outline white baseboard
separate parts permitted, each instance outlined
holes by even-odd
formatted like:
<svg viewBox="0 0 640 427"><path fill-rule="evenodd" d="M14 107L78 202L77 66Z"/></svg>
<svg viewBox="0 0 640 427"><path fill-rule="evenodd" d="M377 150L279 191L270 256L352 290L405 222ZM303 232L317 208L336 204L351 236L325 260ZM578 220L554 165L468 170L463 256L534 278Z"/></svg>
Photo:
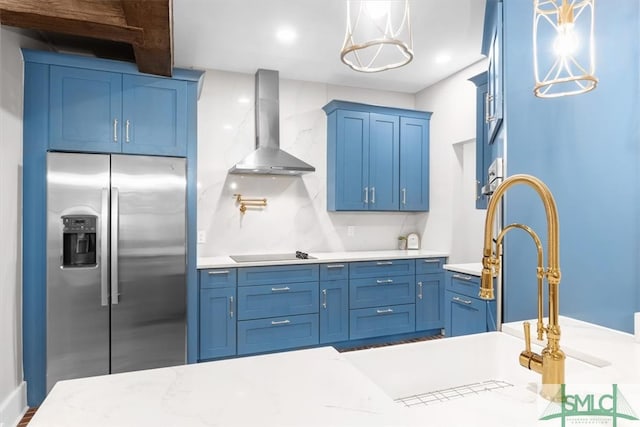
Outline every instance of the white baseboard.
<svg viewBox="0 0 640 427"><path fill-rule="evenodd" d="M26 400L26 382L23 381L4 401L0 402L0 427L16 427L20 420L21 420L27 409Z"/></svg>

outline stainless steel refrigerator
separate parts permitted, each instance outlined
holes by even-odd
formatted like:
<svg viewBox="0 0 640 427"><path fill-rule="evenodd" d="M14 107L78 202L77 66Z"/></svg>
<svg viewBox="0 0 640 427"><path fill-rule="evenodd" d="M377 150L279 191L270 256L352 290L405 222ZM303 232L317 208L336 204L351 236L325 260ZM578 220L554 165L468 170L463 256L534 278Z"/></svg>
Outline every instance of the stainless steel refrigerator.
<svg viewBox="0 0 640 427"><path fill-rule="evenodd" d="M47 164L47 391L59 380L182 364L186 359L186 159L162 157L94 154L48 153Z"/></svg>

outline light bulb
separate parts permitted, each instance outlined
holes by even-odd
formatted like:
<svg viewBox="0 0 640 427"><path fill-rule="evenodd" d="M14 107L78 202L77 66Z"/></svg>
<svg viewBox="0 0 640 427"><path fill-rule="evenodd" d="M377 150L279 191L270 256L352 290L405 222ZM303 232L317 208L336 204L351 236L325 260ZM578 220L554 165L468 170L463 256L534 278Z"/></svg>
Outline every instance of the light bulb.
<svg viewBox="0 0 640 427"><path fill-rule="evenodd" d="M376 20L382 18L386 16L390 13L390 2L383 0L369 0L365 2L365 6L369 15L371 19Z"/></svg>
<svg viewBox="0 0 640 427"><path fill-rule="evenodd" d="M558 26L557 28L558 34L554 42L554 50L557 56L565 57L573 55L578 50L578 38L574 30L574 23L567 23Z"/></svg>

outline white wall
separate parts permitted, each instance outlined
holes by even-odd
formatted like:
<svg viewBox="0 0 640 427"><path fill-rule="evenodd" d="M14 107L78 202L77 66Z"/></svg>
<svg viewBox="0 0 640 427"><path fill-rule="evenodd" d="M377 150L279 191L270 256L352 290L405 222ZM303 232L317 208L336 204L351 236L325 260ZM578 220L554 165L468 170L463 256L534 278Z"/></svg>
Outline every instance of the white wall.
<svg viewBox="0 0 640 427"><path fill-rule="evenodd" d="M326 117L322 107L331 100L336 99L413 109L415 105L415 95L280 79L281 148L316 167L316 172L297 177L280 177L229 175L226 170L254 150L254 75L208 70L205 76L204 88L198 104L198 229L206 232L207 243L198 245L198 256L209 256L250 253L305 251L327 251L392 249L396 247L398 235L417 230L429 214L401 213L331 213L326 211ZM247 197L265 197L269 200L267 208L240 213L233 197L234 192ZM354 237L347 236L347 226L355 226ZM245 103L237 102L241 98L245 98Z"/></svg>
<svg viewBox="0 0 640 427"><path fill-rule="evenodd" d="M416 94L416 109L432 111L430 134L431 140L430 157L430 211L421 229L424 236L422 248L450 251L450 263L481 262L483 224L486 211L475 209L475 154L476 92L475 85L467 79L487 69L486 61L481 61L442 81Z"/></svg>
<svg viewBox="0 0 640 427"><path fill-rule="evenodd" d="M11 424L25 405L24 396L22 365L22 323L21 314L22 298L21 273L22 267L21 222L22 152L23 64L20 47L37 47L38 43L17 30L1 27L0 32L0 237L0 317L0 423Z"/></svg>

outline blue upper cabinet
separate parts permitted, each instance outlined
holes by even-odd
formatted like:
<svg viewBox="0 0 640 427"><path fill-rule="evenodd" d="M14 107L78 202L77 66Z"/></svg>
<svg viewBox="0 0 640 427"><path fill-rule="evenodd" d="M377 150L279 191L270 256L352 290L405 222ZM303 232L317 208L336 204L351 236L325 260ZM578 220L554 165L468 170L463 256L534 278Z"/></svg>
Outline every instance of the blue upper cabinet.
<svg viewBox="0 0 640 427"><path fill-rule="evenodd" d="M328 117L327 146L327 209L331 211L427 211L429 194L429 118L432 113L384 107L341 101L332 101L323 108Z"/></svg>
<svg viewBox="0 0 640 427"><path fill-rule="evenodd" d="M428 211L429 207L429 123L427 119L400 117L400 133L401 137L400 152L400 211Z"/></svg>
<svg viewBox="0 0 640 427"><path fill-rule="evenodd" d="M190 70L174 70L174 78L157 77L138 73L133 64L61 54L24 50L25 59L30 62L46 64L49 68L49 103L48 108L49 128L48 150L157 155L186 157L189 125L189 82L200 79L201 73Z"/></svg>
<svg viewBox="0 0 640 427"><path fill-rule="evenodd" d="M174 156L186 156L187 128L187 82L143 76L123 75L123 113L124 141L122 152L133 154L152 154Z"/></svg>
<svg viewBox="0 0 640 427"><path fill-rule="evenodd" d="M483 54L488 55L489 60L488 73L488 89L485 98L486 108L485 118L487 125L487 139L488 143L492 143L502 123L503 117L503 88L502 33L502 0L488 0L485 12L485 23L483 45Z"/></svg>
<svg viewBox="0 0 640 427"><path fill-rule="evenodd" d="M122 75L117 73L60 66L52 66L50 70L50 93L49 116L50 120L49 137L49 147L54 150L103 152L119 152L122 118Z"/></svg>

